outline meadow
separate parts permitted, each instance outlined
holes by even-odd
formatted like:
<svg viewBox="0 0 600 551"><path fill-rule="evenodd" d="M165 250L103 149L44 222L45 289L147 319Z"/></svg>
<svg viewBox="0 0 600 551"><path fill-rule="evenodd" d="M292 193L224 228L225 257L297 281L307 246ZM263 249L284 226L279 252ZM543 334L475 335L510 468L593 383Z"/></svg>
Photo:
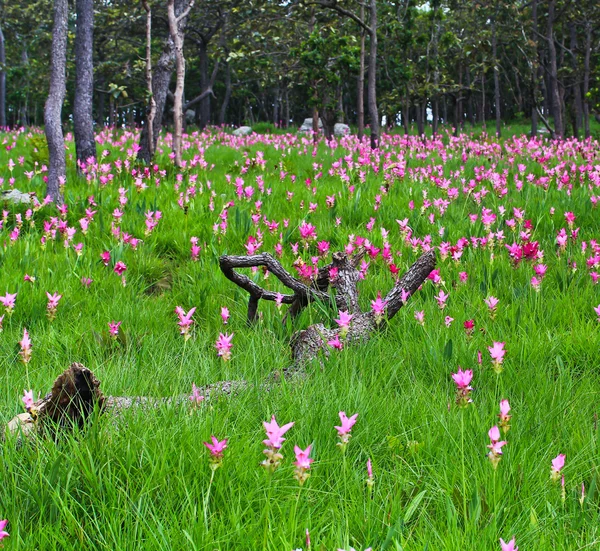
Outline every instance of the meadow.
<svg viewBox="0 0 600 551"><path fill-rule="evenodd" d="M0 135L0 190L36 192L35 205L0 204L0 424L25 411L24 390L44 395L57 375L75 361L94 371L106 396L192 397L157 408L132 408L117 418L97 414L85 428L18 446L14 434L0 444L0 520L7 519L4 549L195 550L495 550L597 549L600 545L600 456L598 420L600 391L600 148L597 141L551 141L517 136L496 140L483 134L421 138L385 135L377 152L350 136L315 146L308 136L278 133L237 137L218 129L185 135L183 170L173 167L169 133L160 142L154 166L135 163L136 132L105 129L97 135L98 159L76 174L73 139L68 135L69 167L63 208L44 202L45 144L40 130L22 129ZM424 252L435 248L438 267L385 328L363 344L344 347L305 367L306 377L282 378L266 390L263 383L290 366L289 340L294 332L318 321L333 327L340 313L314 302L296 319L283 321L287 307L261 301L259 322L246 324L247 294L221 275L219 255L271 252L294 276L307 278L336 251L350 251L367 248L359 290L364 311ZM240 393L203 399L192 388L229 380L249 383ZM272 275L247 271L258 283L278 292L284 292ZM284 457L274 471L262 467L264 447ZM280 426L294 422L284 435L269 423L273 415ZM341 412L357 418L339 429ZM227 446L208 450L212 435ZM215 345L232 334L231 348Z"/></svg>

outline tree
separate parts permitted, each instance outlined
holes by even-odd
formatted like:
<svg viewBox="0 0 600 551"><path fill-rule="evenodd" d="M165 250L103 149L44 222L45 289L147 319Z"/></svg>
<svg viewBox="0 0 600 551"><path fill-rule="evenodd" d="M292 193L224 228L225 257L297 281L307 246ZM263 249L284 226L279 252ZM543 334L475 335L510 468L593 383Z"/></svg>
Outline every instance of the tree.
<svg viewBox="0 0 600 551"><path fill-rule="evenodd" d="M96 144L94 136L93 117L93 94L94 88L93 65L93 52L94 0L76 0L77 24L75 42L75 92L73 108L74 131L77 161L79 166L83 165L91 158L96 159Z"/></svg>
<svg viewBox="0 0 600 551"><path fill-rule="evenodd" d="M55 203L61 204L63 200L60 187L66 182L66 163L64 141L61 116L63 104L66 92L66 62L68 19L68 0L54 0L54 18L51 54L49 95L45 105L44 117L46 138L48 143L49 157L49 163L47 187L47 193Z"/></svg>

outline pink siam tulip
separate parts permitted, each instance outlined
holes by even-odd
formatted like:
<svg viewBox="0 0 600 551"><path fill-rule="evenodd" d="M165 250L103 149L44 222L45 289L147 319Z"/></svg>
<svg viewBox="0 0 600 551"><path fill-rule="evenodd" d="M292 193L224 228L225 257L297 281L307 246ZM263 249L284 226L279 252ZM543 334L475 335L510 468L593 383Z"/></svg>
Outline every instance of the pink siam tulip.
<svg viewBox="0 0 600 551"><path fill-rule="evenodd" d="M19 343L21 350L20 352L21 360L24 364L28 364L30 362L32 353L32 343L30 339L29 335L26 329L24 329L23 338Z"/></svg>
<svg viewBox="0 0 600 551"><path fill-rule="evenodd" d="M334 320L337 323L341 330L339 335L343 338L345 337L348 331L353 315L345 311L341 310L339 312L339 318Z"/></svg>
<svg viewBox="0 0 600 551"><path fill-rule="evenodd" d="M5 308L6 314L10 317L14 309L17 293L12 294L8 293L4 296L0 296L0 302Z"/></svg>
<svg viewBox="0 0 600 551"><path fill-rule="evenodd" d="M230 315L229 311L227 307L221 307L221 316L223 324L227 325Z"/></svg>
<svg viewBox="0 0 600 551"><path fill-rule="evenodd" d="M4 539L10 535L5 529L8 523L8 520L0 520L0 540Z"/></svg>
<svg viewBox="0 0 600 551"><path fill-rule="evenodd" d="M594 307L594 310L597 316L597 320L600 324L600 304L596 307Z"/></svg>
<svg viewBox="0 0 600 551"><path fill-rule="evenodd" d="M195 323L192 319L193 314L195 313L196 307L190 309L186 315L185 311L179 306L175 307L175 311L179 319L178 324L180 328L180 334L184 336L184 341L190 340L191 336L191 332L190 334L191 326Z"/></svg>
<svg viewBox="0 0 600 551"><path fill-rule="evenodd" d="M343 348L343 342L339 339L339 335L335 335L334 339L330 339L327 343L330 347L338 350L342 350Z"/></svg>
<svg viewBox="0 0 600 551"><path fill-rule="evenodd" d="M226 333L220 333L215 345L218 352L218 356L222 357L223 360L226 361L230 360L231 356L231 349L233 345L231 341L234 335L234 332L230 335Z"/></svg>
<svg viewBox="0 0 600 551"><path fill-rule="evenodd" d="M93 282L92 278L82 277L81 282L84 287L89 288Z"/></svg>
<svg viewBox="0 0 600 551"><path fill-rule="evenodd" d="M492 366L494 370L498 374L502 372L502 365L506 351L504 350L505 342L494 342L492 347L488 347L492 361Z"/></svg>
<svg viewBox="0 0 600 551"><path fill-rule="evenodd" d="M507 544L501 537L500 539L501 551L518 551L518 546L516 546L516 541L514 536Z"/></svg>
<svg viewBox="0 0 600 551"><path fill-rule="evenodd" d="M507 399L500 400L500 412L499 417L500 421L499 425L505 435L510 428L509 422L511 418L511 414L510 416L509 413L511 409L509 403Z"/></svg>
<svg viewBox="0 0 600 551"><path fill-rule="evenodd" d="M47 308L47 316L50 321L52 321L55 319L59 301L63 296L56 293L52 295L46 291L46 293L48 299Z"/></svg>
<svg viewBox="0 0 600 551"><path fill-rule="evenodd" d="M423 326L425 325L425 312L423 311L415 311L414 314L415 318L420 325Z"/></svg>
<svg viewBox="0 0 600 551"><path fill-rule="evenodd" d="M100 256L104 266L108 266L111 260L111 255L109 251L103 251Z"/></svg>
<svg viewBox="0 0 600 551"><path fill-rule="evenodd" d="M494 426L488 431L488 435L491 441L491 444L487 446L490 451L488 454L488 458L492 464L495 470L496 469L503 453L501 448L508 442L504 441L500 441L500 432L497 426Z"/></svg>
<svg viewBox="0 0 600 551"><path fill-rule="evenodd" d="M213 435L211 437L212 443L204 442L203 443L210 452L210 468L214 471L222 465L223 455L224 450L227 448L227 439L220 441Z"/></svg>
<svg viewBox="0 0 600 551"><path fill-rule="evenodd" d="M499 301L496 297L492 296L490 296L484 300L485 304L488 306L490 313L491 318L494 319L496 314L497 304L498 306Z"/></svg>
<svg viewBox="0 0 600 551"><path fill-rule="evenodd" d="M448 298L449 295L443 292L445 291L441 290L440 290L439 294L434 297L438 303L439 308L442 310L446 307L446 302Z"/></svg>
<svg viewBox="0 0 600 551"><path fill-rule="evenodd" d="M193 382L192 387L192 393L189 397L189 400L192 402L193 406L197 407L201 405L205 398L201 393L199 388Z"/></svg>
<svg viewBox="0 0 600 551"><path fill-rule="evenodd" d="M260 464L272 473L279 466L283 457L279 450L280 450L285 439L283 436L295 423L291 422L280 427L277 423L274 415L273 415L270 422L263 422L267 437L263 442L268 447L262 452L266 455L266 459Z"/></svg>
<svg viewBox="0 0 600 551"><path fill-rule="evenodd" d="M551 465L551 480L554 482L558 481L561 475L561 471L565 464L566 454L560 454L552 460Z"/></svg>
<svg viewBox="0 0 600 551"><path fill-rule="evenodd" d="M474 332L475 323L473 319L469 320L466 320L463 325L467 337L472 337L472 336Z"/></svg>
<svg viewBox="0 0 600 551"><path fill-rule="evenodd" d="M470 396L472 389L470 385L473 375L473 370L463 370L459 367L457 373L452 374L452 378L456 385L457 389L457 393L456 402L459 407L465 407L473 401Z"/></svg>
<svg viewBox="0 0 600 551"><path fill-rule="evenodd" d="M454 320L455 319L449 316L446 316L444 320L444 322L447 328L450 328Z"/></svg>
<svg viewBox="0 0 600 551"><path fill-rule="evenodd" d="M337 426L333 427L338 431L338 437L340 440L337 445L344 451L351 437L350 433L352 429L356 422L359 413L357 413L348 418L345 412L341 411L340 410L339 415L341 422L341 426Z"/></svg>
<svg viewBox="0 0 600 551"><path fill-rule="evenodd" d="M374 479L372 465L371 459L369 458L366 465L367 467L367 479L366 483L367 485L370 490L373 488L374 484Z"/></svg>
<svg viewBox="0 0 600 551"><path fill-rule="evenodd" d="M113 321L108 323L109 328L109 332L111 336L114 340L116 340L118 336L120 327L122 323L122 321L118 321L118 322Z"/></svg>
<svg viewBox="0 0 600 551"><path fill-rule="evenodd" d="M312 445L310 445L303 451L297 444L294 449L296 460L294 464L296 468L294 473L294 477L298 482L301 487L310 476L309 469L314 460L310 458L311 449Z"/></svg>
<svg viewBox="0 0 600 551"><path fill-rule="evenodd" d="M385 315L385 310L387 305L387 301L382 300L380 291L378 293L376 301L371 301L371 307L375 318L376 324L379 324L383 319Z"/></svg>
<svg viewBox="0 0 600 551"><path fill-rule="evenodd" d="M29 412L34 406L34 399L33 392L32 390L26 391L25 389L22 399L25 409Z"/></svg>

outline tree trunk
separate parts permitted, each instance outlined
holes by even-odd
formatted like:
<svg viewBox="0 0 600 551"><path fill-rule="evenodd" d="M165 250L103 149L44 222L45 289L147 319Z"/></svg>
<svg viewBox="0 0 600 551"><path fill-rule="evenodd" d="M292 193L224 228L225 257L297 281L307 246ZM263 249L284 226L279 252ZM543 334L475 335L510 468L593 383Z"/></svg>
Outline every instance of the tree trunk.
<svg viewBox="0 0 600 551"><path fill-rule="evenodd" d="M62 108L66 92L66 59L68 20L68 0L54 0L52 41L51 50L50 80L49 93L45 106L44 118L45 122L45 131L49 153L49 163L47 187L47 193L55 203L62 204L61 186L66 182L66 163L64 141L61 116Z"/></svg>
<svg viewBox="0 0 600 551"><path fill-rule="evenodd" d="M466 85L469 90L468 92L467 105L467 118L472 127L475 121L474 117L473 100L473 94L471 88L471 75L469 67L467 65L466 70Z"/></svg>
<svg viewBox="0 0 600 551"><path fill-rule="evenodd" d="M570 45L572 64L572 69L573 73L572 78L573 82L572 87L573 91L574 105L573 128L573 133L574 137L579 138L580 129L582 124L582 114L583 110L582 105L582 98L577 59L576 52L578 48L576 29L575 24L571 22L569 25L570 39Z"/></svg>
<svg viewBox="0 0 600 551"><path fill-rule="evenodd" d="M154 136L154 124L156 112L156 102L153 93L152 57L152 25L151 27L152 17L151 8L147 0L141 0L146 13L146 66L145 71L147 88L148 100L146 122L146 128L149 136ZM153 140L149 140L147 144L148 148L148 154L151 161L154 154L154 145Z"/></svg>
<svg viewBox="0 0 600 551"><path fill-rule="evenodd" d="M538 34L537 0L532 0L532 12L533 34L533 42L535 46L531 71L532 83L532 90L531 129L531 137L537 137L538 117L538 107L537 103L538 91L539 71L540 67L538 46L539 39Z"/></svg>
<svg viewBox="0 0 600 551"><path fill-rule="evenodd" d="M496 131L496 136L501 138L501 120L500 97L499 69L498 65L497 48L497 23L496 21L497 11L492 20L492 54L494 66L494 83L495 105Z"/></svg>
<svg viewBox="0 0 600 551"><path fill-rule="evenodd" d="M371 30L370 37L369 70L368 77L368 100L370 127L370 141L372 149L377 149L379 140L379 115L378 111L376 90L377 82L377 29L378 25L377 18L377 0L370 0L370 28Z"/></svg>
<svg viewBox="0 0 600 551"><path fill-rule="evenodd" d="M94 16L94 0L76 0L77 21L75 43L75 91L73 109L74 133L78 168L84 166L88 160L96 158L96 145L94 137L93 114L93 95L94 87L93 64L93 38Z"/></svg>
<svg viewBox="0 0 600 551"><path fill-rule="evenodd" d="M402 123L404 130L404 134L406 137L409 133L409 129L410 123L409 124L410 105L409 101L408 90L407 90L402 111Z"/></svg>
<svg viewBox="0 0 600 551"><path fill-rule="evenodd" d="M207 90L210 85L209 66L209 62L207 48L207 44L201 39L199 46L199 59L200 81L201 90ZM203 129L211 123L211 99L210 95L206 95L200 103L199 114L199 125L200 129Z"/></svg>
<svg viewBox="0 0 600 551"><path fill-rule="evenodd" d="M561 140L564 136L563 116L559 88L557 62L557 56L553 28L555 17L556 0L550 0L548 6L547 31L547 36L549 60L549 68L550 90L552 108L554 119L554 137Z"/></svg>
<svg viewBox="0 0 600 551"><path fill-rule="evenodd" d="M2 29L0 26L0 127L3 128L7 127L6 120L6 78L5 65L6 61L5 50L5 43Z"/></svg>
<svg viewBox="0 0 600 551"><path fill-rule="evenodd" d="M360 33L361 31L360 44L360 59L358 80L357 89L357 111L358 137L359 141L363 139L365 126L364 119L364 87L365 65L365 30L361 26ZM363 22L365 17L364 3L361 3L360 12L360 18Z"/></svg>
<svg viewBox="0 0 600 551"><path fill-rule="evenodd" d="M231 68L229 63L225 62L225 93L219 116L219 125L224 125L226 121L226 116L232 92L231 75Z"/></svg>
<svg viewBox="0 0 600 551"><path fill-rule="evenodd" d="M590 84L590 65L592 46L592 23L588 20L585 25L585 35L586 39L585 44L584 65L583 86L583 113L584 135L586 139L590 137L590 109L588 96Z"/></svg>

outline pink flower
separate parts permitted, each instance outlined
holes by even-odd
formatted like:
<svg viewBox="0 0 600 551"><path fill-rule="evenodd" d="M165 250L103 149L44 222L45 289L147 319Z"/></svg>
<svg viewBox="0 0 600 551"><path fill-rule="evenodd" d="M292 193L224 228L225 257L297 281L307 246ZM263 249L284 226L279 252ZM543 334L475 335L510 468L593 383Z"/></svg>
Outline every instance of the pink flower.
<svg viewBox="0 0 600 551"><path fill-rule="evenodd" d="M472 336L474 331L475 323L473 319L469 320L466 320L463 325L467 336Z"/></svg>
<svg viewBox="0 0 600 551"><path fill-rule="evenodd" d="M90 278L84 277L82 277L81 282L84 287L88 288L92 285L90 284L94 281Z"/></svg>
<svg viewBox="0 0 600 551"><path fill-rule="evenodd" d="M34 405L34 399L33 392L34 391L30 390L28 391L24 391L24 395L22 398L23 403L26 410L29 411Z"/></svg>
<svg viewBox="0 0 600 551"><path fill-rule="evenodd" d="M452 323L454 320L455 319L449 316L446 316L444 321L446 326L446 327L450 328Z"/></svg>
<svg viewBox="0 0 600 551"><path fill-rule="evenodd" d="M108 266L111 260L111 255L109 251L103 251L100 256L104 266Z"/></svg>
<svg viewBox="0 0 600 551"><path fill-rule="evenodd" d="M63 296L56 293L52 295L46 291L46 293L48 299L47 308L47 315L50 320L54 320L56 316L56 312L59 302L62 297Z"/></svg>
<svg viewBox="0 0 600 551"><path fill-rule="evenodd" d="M441 290L440 290L439 294L434 297L438 303L439 308L443 310L445 308L447 299L449 295L443 292L445 291Z"/></svg>
<svg viewBox="0 0 600 551"><path fill-rule="evenodd" d="M179 320L178 324L180 328L180 334L184 336L184 340L187 341L191 337L190 330L192 325L195 322L191 319L196 309L196 307L191 308L187 314L185 312L180 306L175 307L175 311L178 316Z"/></svg>
<svg viewBox="0 0 600 551"><path fill-rule="evenodd" d="M367 469L367 479L366 483L370 490L374 486L374 481L373 472L371 459L369 458L366 465Z"/></svg>
<svg viewBox="0 0 600 551"><path fill-rule="evenodd" d="M194 406L198 406L203 402L205 398L204 396L200 394L200 389L193 382L192 387L192 394L189 396L190 402L191 400Z"/></svg>
<svg viewBox="0 0 600 551"><path fill-rule="evenodd" d="M0 523L0 540L1 540L9 536L9 534L8 532L4 530L8 522L8 520L1 520Z"/></svg>
<svg viewBox="0 0 600 551"><path fill-rule="evenodd" d="M303 451L299 446L295 445L294 449L296 460L294 464L296 467L294 477L302 486L309 476L310 476L308 472L311 464L314 460L309 457L311 450L312 445L310 445Z"/></svg>
<svg viewBox="0 0 600 551"><path fill-rule="evenodd" d="M272 416L271 422L263 422L267 436L267 438L262 442L268 447L262 452L266 455L266 459L260 464L272 473L279 466L283 457L279 451L285 439L283 435L294 425L294 421L280 427L276 421L275 416Z"/></svg>
<svg viewBox="0 0 600 551"><path fill-rule="evenodd" d="M340 441L338 445L344 450L349 441L351 434L350 435L351 430L355 424L359 413L357 413L348 418L345 412L341 411L340 410L339 415L341 422L341 426L337 426L333 427L337 430Z"/></svg>
<svg viewBox="0 0 600 551"><path fill-rule="evenodd" d="M488 458L492 464L495 470L503 454L502 447L508 442L504 441L500 441L500 432L497 426L493 426L488 432L488 435L491 441L491 444L487 446L490 451L488 454Z"/></svg>
<svg viewBox="0 0 600 551"><path fill-rule="evenodd" d="M452 374L452 378L456 385L457 389L457 393L456 402L459 407L465 407L472 402L470 395L472 388L470 384L473 377L473 370L463 370L459 367L458 371Z"/></svg>
<svg viewBox="0 0 600 551"><path fill-rule="evenodd" d="M113 321L108 323L109 328L109 332L112 338L116 340L118 336L119 332L119 329L122 323L122 321L118 321L118 322Z"/></svg>
<svg viewBox="0 0 600 551"><path fill-rule="evenodd" d="M500 412L499 416L500 422L500 426L505 434L510 428L509 422L511 417L509 413L511 409L509 403L507 399L501 400L499 405L500 407Z"/></svg>
<svg viewBox="0 0 600 551"><path fill-rule="evenodd" d="M491 296L487 298L486 298L484 302L488 306L492 319L495 315L496 311L499 301L496 297L492 296Z"/></svg>
<svg viewBox="0 0 600 551"><path fill-rule="evenodd" d="M227 324L230 315L229 311L227 307L221 307L221 316L223 323L223 324Z"/></svg>
<svg viewBox="0 0 600 551"><path fill-rule="evenodd" d="M345 329L347 330L353 317L353 315L348 313L348 312L341 310L339 312L339 319L335 319L336 323L338 324L340 328Z"/></svg>
<svg viewBox="0 0 600 551"><path fill-rule="evenodd" d="M416 320L417 320L420 325L424 326L425 324L425 312L423 311L415 311L414 314Z"/></svg>
<svg viewBox="0 0 600 551"><path fill-rule="evenodd" d="M6 312L9 316L11 315L13 310L14 310L17 293L12 294L8 293L4 296L0 296L0 303L2 303L5 308Z"/></svg>
<svg viewBox="0 0 600 551"><path fill-rule="evenodd" d="M594 310L598 318L597 321L600 322L600 304L596 307L594 307Z"/></svg>
<svg viewBox="0 0 600 551"><path fill-rule="evenodd" d="M494 342L492 347L488 347L493 363L493 369L499 374L502 370L502 364L506 351L504 350L505 342Z"/></svg>
<svg viewBox="0 0 600 551"><path fill-rule="evenodd" d="M378 292L377 299L371 302L371 307L375 317L376 323L380 323L385 315L385 310L387 305L387 301L381 299L381 292Z"/></svg>
<svg viewBox="0 0 600 551"><path fill-rule="evenodd" d="M226 333L220 333L215 346L218 352L218 356L222 357L224 361L228 361L231 357L231 351L232 345L231 341L234 335L234 332L230 335Z"/></svg>
<svg viewBox="0 0 600 551"><path fill-rule="evenodd" d="M516 546L516 544L515 537L513 537L507 544L501 537L500 539L501 551L518 551L518 546Z"/></svg>
<svg viewBox="0 0 600 551"><path fill-rule="evenodd" d="M460 272L459 275L459 279L461 283L466 283L468 279L468 275L467 272Z"/></svg>
<svg viewBox="0 0 600 551"><path fill-rule="evenodd" d="M22 362L26 365L31 360L32 350L32 344L28 333L25 328L22 340L18 343L21 348L20 354Z"/></svg>
<svg viewBox="0 0 600 551"><path fill-rule="evenodd" d="M410 296L410 292L406 291L405 289L401 289L401 300L403 304L406 304Z"/></svg>
<svg viewBox="0 0 600 551"><path fill-rule="evenodd" d="M211 437L212 443L204 442L203 443L210 452L210 466L213 471L220 467L222 463L223 455L224 450L227 448L227 439L220 441L213 435Z"/></svg>
<svg viewBox="0 0 600 551"><path fill-rule="evenodd" d="M329 346L335 349L340 350L343 348L343 342L339 340L339 335L335 335L335 337L327 342L328 346Z"/></svg>
<svg viewBox="0 0 600 551"><path fill-rule="evenodd" d="M551 465L551 479L556 482L559 478L562 470L565 464L566 454L560 454L552 460Z"/></svg>
<svg viewBox="0 0 600 551"><path fill-rule="evenodd" d="M124 262L120 261L119 261L115 264L114 271L115 273L120 276L127 270L127 267Z"/></svg>

